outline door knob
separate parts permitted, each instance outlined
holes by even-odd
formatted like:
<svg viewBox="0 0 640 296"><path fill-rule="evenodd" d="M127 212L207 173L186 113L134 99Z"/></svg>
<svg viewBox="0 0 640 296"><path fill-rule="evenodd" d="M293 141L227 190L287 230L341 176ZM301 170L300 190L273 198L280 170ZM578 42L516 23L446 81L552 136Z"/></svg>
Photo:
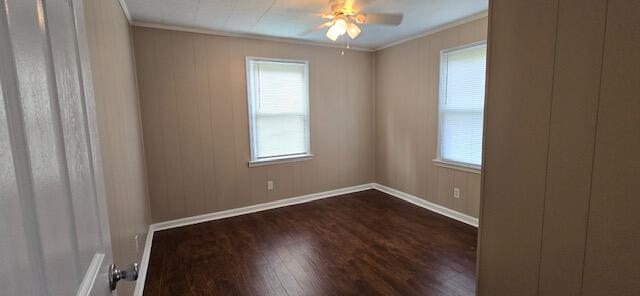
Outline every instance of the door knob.
<svg viewBox="0 0 640 296"><path fill-rule="evenodd" d="M138 263L135 262L131 264L124 270L117 269L113 263L109 269L109 284L111 290L115 290L118 281L120 280L133 281L137 280L139 268Z"/></svg>

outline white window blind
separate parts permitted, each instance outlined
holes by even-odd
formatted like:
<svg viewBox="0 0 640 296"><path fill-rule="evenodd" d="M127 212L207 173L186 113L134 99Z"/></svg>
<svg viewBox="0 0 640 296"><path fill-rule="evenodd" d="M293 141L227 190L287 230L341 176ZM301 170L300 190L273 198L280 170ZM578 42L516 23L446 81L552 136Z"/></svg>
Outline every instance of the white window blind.
<svg viewBox="0 0 640 296"><path fill-rule="evenodd" d="M265 60L253 58L247 58L248 97L250 125L252 161L256 162L264 160L297 157L309 154L308 70L308 62L300 61L287 61Z"/></svg>
<svg viewBox="0 0 640 296"><path fill-rule="evenodd" d="M478 168L481 166L482 146L483 116L485 89L486 51L486 43L455 50L443 51L441 58L440 94L439 111L439 160Z"/></svg>

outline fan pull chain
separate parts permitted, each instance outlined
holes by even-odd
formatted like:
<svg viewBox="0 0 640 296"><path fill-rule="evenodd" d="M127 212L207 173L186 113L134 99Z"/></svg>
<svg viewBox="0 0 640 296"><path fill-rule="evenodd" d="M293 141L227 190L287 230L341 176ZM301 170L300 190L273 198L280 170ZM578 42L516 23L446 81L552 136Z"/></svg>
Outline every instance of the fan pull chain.
<svg viewBox="0 0 640 296"><path fill-rule="evenodd" d="M344 46L346 42L346 48L349 49L350 49L350 39L343 36L339 37L342 39L343 46ZM345 47L341 48L341 55L344 56L345 52L344 53L344 48Z"/></svg>

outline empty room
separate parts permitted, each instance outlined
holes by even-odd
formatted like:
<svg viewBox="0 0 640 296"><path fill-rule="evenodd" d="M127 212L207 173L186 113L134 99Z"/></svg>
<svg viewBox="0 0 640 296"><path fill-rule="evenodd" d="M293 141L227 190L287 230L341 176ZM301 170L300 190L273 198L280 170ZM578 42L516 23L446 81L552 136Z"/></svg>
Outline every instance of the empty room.
<svg viewBox="0 0 640 296"><path fill-rule="evenodd" d="M165 295L357 295L532 296L537 295L640 296L640 2L636 0L1 0L0 19L0 295L120 296Z"/></svg>

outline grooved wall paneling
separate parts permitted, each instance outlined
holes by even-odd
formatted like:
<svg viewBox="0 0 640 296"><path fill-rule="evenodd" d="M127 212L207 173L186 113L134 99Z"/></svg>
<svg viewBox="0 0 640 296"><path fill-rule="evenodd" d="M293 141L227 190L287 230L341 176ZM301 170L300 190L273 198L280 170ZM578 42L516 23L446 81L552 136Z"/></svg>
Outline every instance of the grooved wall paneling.
<svg viewBox="0 0 640 296"><path fill-rule="evenodd" d="M375 158L377 182L474 217L478 217L480 194L480 175L434 165L433 161L437 156L438 95L439 91L440 51L446 49L485 40L487 32L487 19L483 18L430 35L400 44L375 53L375 111L376 153ZM460 198L453 198L453 187L460 188L461 192Z"/></svg>
<svg viewBox="0 0 640 296"><path fill-rule="evenodd" d="M640 2L632 0L609 0L608 4L602 75L593 163L592 182L584 266L582 295L640 295L640 254L638 250L640 241L640 164Z"/></svg>
<svg viewBox="0 0 640 296"><path fill-rule="evenodd" d="M120 5L117 0L84 1L86 29L90 54L100 143L114 260L118 267L126 266L132 262L140 262L148 226L151 221L143 143L133 50L130 27ZM119 295L132 295L135 282L118 282ZM138 234L138 242L134 239Z"/></svg>
<svg viewBox="0 0 640 296"><path fill-rule="evenodd" d="M606 1L597 0L571 0L560 2L554 71L553 96L550 124L545 205L540 267L540 294L547 295L553 293L565 295L575 295L579 289L581 281L586 226L585 222L588 214L588 205L597 109L604 30Z"/></svg>
<svg viewBox="0 0 640 296"><path fill-rule="evenodd" d="M490 37L487 100L485 118L485 147L480 225L478 295L640 295L640 256L637 251L640 244L640 201L637 197L640 187L640 87L640 3L632 0L582 1L575 0L534 1L492 0L490 12Z"/></svg>
<svg viewBox="0 0 640 296"><path fill-rule="evenodd" d="M479 274L483 277L478 286L479 295L536 295L538 283L537 274L540 255L540 239L542 231L542 218L545 189L547 151L549 132L549 114L551 107L557 5L552 1L493 1L490 13L490 20L487 93L486 99L483 171L483 192L480 234L481 246L479 250Z"/></svg>
<svg viewBox="0 0 640 296"><path fill-rule="evenodd" d="M149 28L133 27L149 184L153 222L158 222L267 202L279 199L372 182L373 178L373 109L371 72L373 68L373 53L345 50L344 57L337 49L232 37L226 37ZM249 168L247 164L250 157L245 68L245 56L308 60L310 64L310 120L312 160ZM274 190L266 190L267 180L274 180Z"/></svg>

